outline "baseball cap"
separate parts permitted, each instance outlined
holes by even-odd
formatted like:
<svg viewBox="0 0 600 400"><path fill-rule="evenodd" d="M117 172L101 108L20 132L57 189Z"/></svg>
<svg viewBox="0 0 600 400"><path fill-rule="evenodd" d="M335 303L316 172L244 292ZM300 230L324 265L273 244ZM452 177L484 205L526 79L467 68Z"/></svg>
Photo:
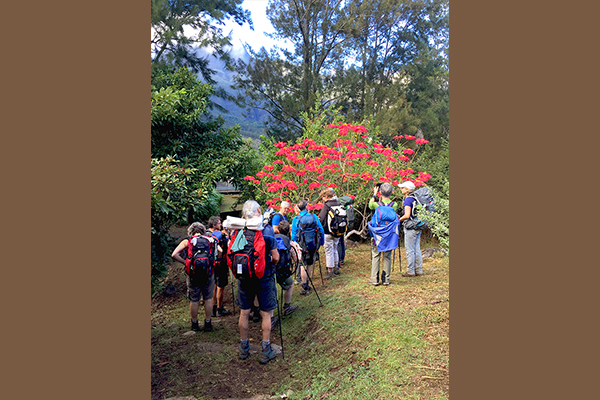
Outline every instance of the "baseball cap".
<svg viewBox="0 0 600 400"><path fill-rule="evenodd" d="M399 188L406 188L412 191L416 190L415 189L415 186L413 182L409 181L405 181L398 185Z"/></svg>

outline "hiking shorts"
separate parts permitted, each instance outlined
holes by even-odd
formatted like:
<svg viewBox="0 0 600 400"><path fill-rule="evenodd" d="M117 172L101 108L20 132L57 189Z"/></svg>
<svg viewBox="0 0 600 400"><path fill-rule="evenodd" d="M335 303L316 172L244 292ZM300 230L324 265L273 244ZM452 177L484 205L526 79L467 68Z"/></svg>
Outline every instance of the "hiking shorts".
<svg viewBox="0 0 600 400"><path fill-rule="evenodd" d="M228 286L229 269L224 261L223 263L219 263L215 268L215 272L214 273L216 285L221 288Z"/></svg>
<svg viewBox="0 0 600 400"><path fill-rule="evenodd" d="M313 265L316 259L315 257L316 249L309 249L306 251L304 251L302 256L303 258L303 260L306 266Z"/></svg>
<svg viewBox="0 0 600 400"><path fill-rule="evenodd" d="M293 285L294 279L292 276L289 276L284 282L280 284L281 287L284 291L288 289Z"/></svg>
<svg viewBox="0 0 600 400"><path fill-rule="evenodd" d="M209 277L209 278L205 285L193 285L188 275L186 275L187 292L187 296L190 302L199 302L202 297L205 301L212 299L214 294L214 287L215 283L214 274Z"/></svg>
<svg viewBox="0 0 600 400"><path fill-rule="evenodd" d="M277 291L275 278L274 274L270 277L261 279L253 278L242 280L238 279L238 286L236 303L241 310L248 310L253 306L255 296L258 296L258 300L261 311L270 311L277 308Z"/></svg>

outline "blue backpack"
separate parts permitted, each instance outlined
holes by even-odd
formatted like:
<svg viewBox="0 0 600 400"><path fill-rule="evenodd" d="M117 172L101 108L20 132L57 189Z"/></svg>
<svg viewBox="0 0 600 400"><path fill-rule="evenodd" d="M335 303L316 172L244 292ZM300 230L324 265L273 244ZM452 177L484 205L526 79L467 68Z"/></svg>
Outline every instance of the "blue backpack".
<svg viewBox="0 0 600 400"><path fill-rule="evenodd" d="M318 249L320 244L320 234L317 223L315 214L308 213L301 217L300 217L298 226L299 228L299 234L298 232L299 241L298 243L301 247L303 251L309 250Z"/></svg>
<svg viewBox="0 0 600 400"><path fill-rule="evenodd" d="M384 226L394 222L398 220L396 212L393 207L394 203L393 201L386 205L382 202L378 202L378 206L375 211L370 223L371 226L376 227Z"/></svg>
<svg viewBox="0 0 600 400"><path fill-rule="evenodd" d="M379 202L374 214L368 226L370 236L372 236L378 251L381 252L392 250L398 248L398 233L399 219L393 207L394 201L385 206L382 202Z"/></svg>

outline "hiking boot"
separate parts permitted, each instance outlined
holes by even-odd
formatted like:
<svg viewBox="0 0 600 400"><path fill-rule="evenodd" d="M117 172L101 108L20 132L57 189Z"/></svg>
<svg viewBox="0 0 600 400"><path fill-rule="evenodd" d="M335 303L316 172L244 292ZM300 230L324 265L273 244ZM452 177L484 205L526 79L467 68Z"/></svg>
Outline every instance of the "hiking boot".
<svg viewBox="0 0 600 400"><path fill-rule="evenodd" d="M345 262L344 261L340 261L339 264L340 268L341 267L345 265Z"/></svg>
<svg viewBox="0 0 600 400"><path fill-rule="evenodd" d="M203 331L206 332L210 332L214 329L213 328L211 321L205 321L204 324Z"/></svg>
<svg viewBox="0 0 600 400"><path fill-rule="evenodd" d="M275 316L271 318L271 330L274 330L279 322L279 317Z"/></svg>
<svg viewBox="0 0 600 400"><path fill-rule="evenodd" d="M310 294L310 289L302 288L300 291L300 295L306 295Z"/></svg>
<svg viewBox="0 0 600 400"><path fill-rule="evenodd" d="M339 267L335 267L333 271L334 275L340 275L340 271Z"/></svg>
<svg viewBox="0 0 600 400"><path fill-rule="evenodd" d="M383 282L384 287L385 286L388 286L392 284L389 282Z"/></svg>
<svg viewBox="0 0 600 400"><path fill-rule="evenodd" d="M327 271L327 275L322 279L326 280L331 279L334 277L334 273L333 270L331 271Z"/></svg>
<svg viewBox="0 0 600 400"><path fill-rule="evenodd" d="M221 317L231 315L231 312L223 307L219 307L221 308L217 308L216 316Z"/></svg>
<svg viewBox="0 0 600 400"><path fill-rule="evenodd" d="M413 274L403 273L400 275L403 277L414 277L417 275Z"/></svg>
<svg viewBox="0 0 600 400"><path fill-rule="evenodd" d="M217 315L217 306L215 303L213 306L212 313L212 317L216 317Z"/></svg>
<svg viewBox="0 0 600 400"><path fill-rule="evenodd" d="M248 358L250 354L250 348L249 344L245 349L240 343L240 347L239 358L242 360L244 360Z"/></svg>
<svg viewBox="0 0 600 400"><path fill-rule="evenodd" d="M196 332L200 331L199 324L197 320L196 322L192 322L191 325L191 330Z"/></svg>
<svg viewBox="0 0 600 400"><path fill-rule="evenodd" d="M374 286L377 286L381 283L377 282L373 282L369 280L367 283Z"/></svg>
<svg viewBox="0 0 600 400"><path fill-rule="evenodd" d="M290 315L290 314L294 312L298 309L298 305L291 305L291 304L286 307L285 305L284 308L284 316Z"/></svg>
<svg viewBox="0 0 600 400"><path fill-rule="evenodd" d="M269 345L268 349L263 349L260 355L260 356L259 360L260 364L266 364L270 361L276 357L276 353L274 349Z"/></svg>
<svg viewBox="0 0 600 400"><path fill-rule="evenodd" d="M422 276L423 275L422 271L421 273L417 273L414 275L418 276Z"/></svg>

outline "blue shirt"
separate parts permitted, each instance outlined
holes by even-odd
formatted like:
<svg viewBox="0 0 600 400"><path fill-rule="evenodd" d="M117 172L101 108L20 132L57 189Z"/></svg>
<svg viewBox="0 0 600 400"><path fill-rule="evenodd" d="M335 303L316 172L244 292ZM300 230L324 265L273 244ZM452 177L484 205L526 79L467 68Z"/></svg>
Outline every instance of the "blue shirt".
<svg viewBox="0 0 600 400"><path fill-rule="evenodd" d="M273 217L272 221L272 225L274 226L278 226L281 221L282 215L281 217L279 213L276 213ZM284 214L282 219L287 220L287 218Z"/></svg>
<svg viewBox="0 0 600 400"><path fill-rule="evenodd" d="M416 210L415 209L416 204L416 199L412 197L406 197L404 201L404 206L408 206L411 207L411 218L414 214L415 215Z"/></svg>
<svg viewBox="0 0 600 400"><path fill-rule="evenodd" d="M273 264L271 260L271 249L277 249L277 243L275 238L275 234L271 226L267 225L263 230L262 233L265 243L265 273L262 279L273 276L274 271Z"/></svg>
<svg viewBox="0 0 600 400"><path fill-rule="evenodd" d="M293 218L292 222L291 235L291 240L296 242L298 241L299 219L305 215L309 214L310 213L306 210L302 210L299 215ZM316 215L312 214L316 220L318 229L321 231L321 239L320 243L324 243L324 230L319 218L316 217Z"/></svg>

